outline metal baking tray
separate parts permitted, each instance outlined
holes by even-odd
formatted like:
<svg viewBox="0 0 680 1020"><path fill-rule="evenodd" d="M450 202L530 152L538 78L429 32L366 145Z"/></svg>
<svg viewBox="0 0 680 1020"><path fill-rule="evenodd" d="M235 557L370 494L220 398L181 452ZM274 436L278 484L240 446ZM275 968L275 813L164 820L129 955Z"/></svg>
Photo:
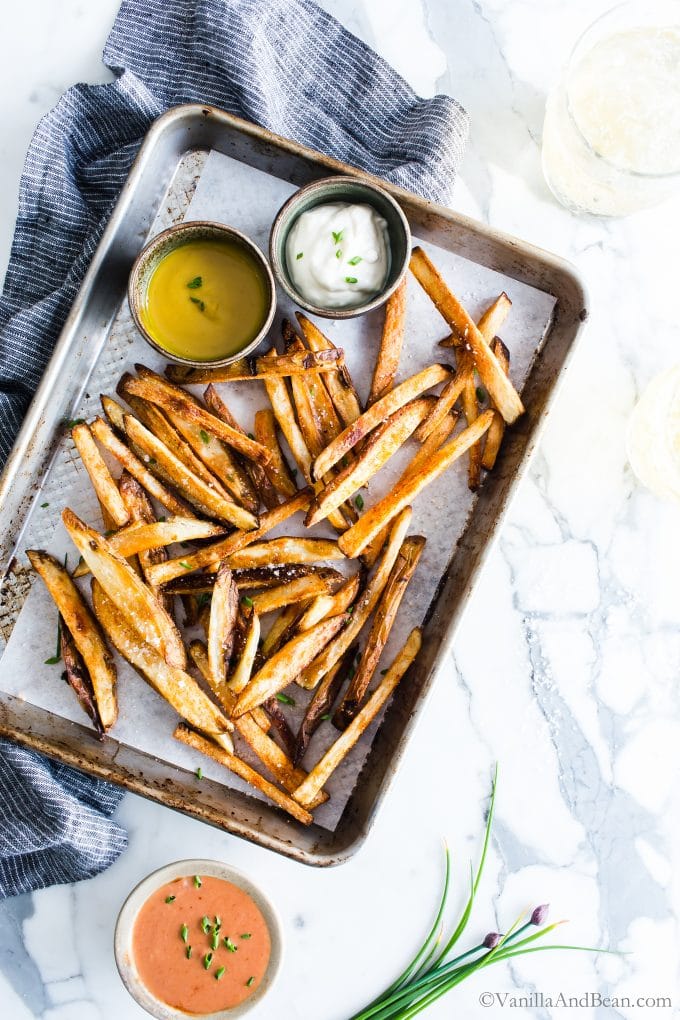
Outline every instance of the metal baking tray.
<svg viewBox="0 0 680 1020"><path fill-rule="evenodd" d="M460 620L511 499L526 470L550 406L587 316L584 286L572 267L561 259L382 181L378 182L402 205L415 236L554 296L556 303L549 328L521 393L527 411L506 436L496 468L485 481L426 616L423 646L408 683L400 684L373 741L360 778L333 832L314 824L307 829L255 798L207 779L197 787L193 773L118 742L111 736L100 744L88 729L0 690L0 735L311 866L338 864L356 851L366 837L439 669L451 648ZM167 197L171 181L182 166L181 188L187 205L207 151L213 150L298 186L333 173L371 179L369 175L210 106L183 105L157 119L143 143L85 277L0 480L0 512L6 527L0 539L0 633L7 638L33 580L14 556L63 431L60 423L74 415L125 294L129 271ZM181 209L166 208L168 221L181 218Z"/></svg>

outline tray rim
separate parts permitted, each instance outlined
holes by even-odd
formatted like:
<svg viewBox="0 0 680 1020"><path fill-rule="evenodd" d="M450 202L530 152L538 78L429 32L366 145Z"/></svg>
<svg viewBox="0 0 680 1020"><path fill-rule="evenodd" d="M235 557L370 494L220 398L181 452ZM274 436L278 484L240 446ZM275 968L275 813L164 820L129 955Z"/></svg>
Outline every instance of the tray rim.
<svg viewBox="0 0 680 1020"><path fill-rule="evenodd" d="M325 866L340 863L354 854L366 839L380 804L388 792L415 725L430 696L485 563L499 534L512 500L527 471L560 388L560 382L573 357L587 317L587 289L577 270L565 259L410 192L398 186L207 104L185 104L169 109L154 122L145 136L90 262L0 478L0 510L4 506L24 460L28 456L55 383L75 341L91 292L157 147L172 133L201 135L203 126L210 124L210 131L231 131L249 138L256 144L299 159L313 168L314 173L347 174L379 183L399 201L427 217L446 223L464 238L480 238L492 248L506 249L528 263L537 263L572 292L572 303L581 308L556 379L549 387L538 418L526 433L526 442L515 473L506 486L488 536L478 552L457 613L439 641L416 703L378 783L375 800L352 838L343 847L331 852L297 846L282 833L272 834L236 817L237 811L227 803L221 809L204 803L182 801L182 787L166 774L158 787L149 782L140 767L148 759L183 779L193 773L108 738L111 746L125 749L131 759L139 759L140 770L137 776L97 757L98 746L86 728L35 706L25 706L22 711L58 720L68 735L58 740L12 719L11 702L19 700L7 695L0 707L0 735L193 817L209 823L306 864ZM254 802L261 817L272 814L255 801L215 783L206 783L233 800ZM201 146L196 139L178 150L179 159L196 148L220 148L211 141ZM441 610L442 592L435 595L435 613ZM441 587L445 588L451 579L447 571ZM373 745L379 742L382 724ZM6 573L12 563L8 556Z"/></svg>

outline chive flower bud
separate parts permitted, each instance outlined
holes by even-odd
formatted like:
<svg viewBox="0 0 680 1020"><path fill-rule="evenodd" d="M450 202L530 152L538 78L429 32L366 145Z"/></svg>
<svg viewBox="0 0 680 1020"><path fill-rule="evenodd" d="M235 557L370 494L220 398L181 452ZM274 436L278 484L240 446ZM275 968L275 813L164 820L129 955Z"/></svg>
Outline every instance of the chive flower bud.
<svg viewBox="0 0 680 1020"><path fill-rule="evenodd" d="M530 924L537 926L543 925L547 917L549 908L549 904L544 904L536 907L533 912L530 919Z"/></svg>
<svg viewBox="0 0 680 1020"><path fill-rule="evenodd" d="M494 932L489 932L486 936L482 944L485 948L490 950L496 948L501 940L501 934Z"/></svg>

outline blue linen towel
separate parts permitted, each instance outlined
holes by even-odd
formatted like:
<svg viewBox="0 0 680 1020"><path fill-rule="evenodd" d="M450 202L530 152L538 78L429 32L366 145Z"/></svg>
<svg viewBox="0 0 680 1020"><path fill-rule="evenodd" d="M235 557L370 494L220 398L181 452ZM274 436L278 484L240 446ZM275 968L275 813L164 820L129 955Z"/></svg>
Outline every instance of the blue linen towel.
<svg viewBox="0 0 680 1020"><path fill-rule="evenodd" d="M28 152L21 181L17 222L0 310L0 464L6 457L138 148L153 120L173 105L195 101L213 104L442 203L448 201L468 133L467 114L455 100L443 95L421 100L388 64L310 0L123 0L102 58L118 79L103 86L78 85L70 88L38 126ZM118 790L0 740L0 898L95 874L112 862L125 847L125 832L109 818L122 795Z"/></svg>

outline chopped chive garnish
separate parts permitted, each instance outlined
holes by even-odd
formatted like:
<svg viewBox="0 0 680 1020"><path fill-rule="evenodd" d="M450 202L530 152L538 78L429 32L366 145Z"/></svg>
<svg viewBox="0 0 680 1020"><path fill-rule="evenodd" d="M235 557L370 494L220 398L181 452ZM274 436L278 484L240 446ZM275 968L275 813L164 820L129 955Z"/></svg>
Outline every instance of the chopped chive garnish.
<svg viewBox="0 0 680 1020"><path fill-rule="evenodd" d="M211 940L211 947L213 950L217 950L219 943L219 936L217 932L218 931L214 931Z"/></svg>
<svg viewBox="0 0 680 1020"><path fill-rule="evenodd" d="M204 430L202 428L199 432L201 440L205 444L209 444L211 436Z"/></svg>
<svg viewBox="0 0 680 1020"><path fill-rule="evenodd" d="M192 569L190 564L189 564L185 561L180 561L180 566L181 566L186 570L190 570Z"/></svg>
<svg viewBox="0 0 680 1020"><path fill-rule="evenodd" d="M356 284L358 281L356 277L352 277L349 276L345 277L345 282L349 284Z"/></svg>
<svg viewBox="0 0 680 1020"><path fill-rule="evenodd" d="M253 433L252 432L248 432L247 434L248 438L254 441L255 439L255 437Z"/></svg>
<svg viewBox="0 0 680 1020"><path fill-rule="evenodd" d="M215 973L215 978L216 980L220 980L223 976L225 972L226 968L222 965Z"/></svg>
<svg viewBox="0 0 680 1020"><path fill-rule="evenodd" d="M300 252L296 254L296 260L299 260L303 258L303 252Z"/></svg>
<svg viewBox="0 0 680 1020"><path fill-rule="evenodd" d="M388 669L384 669L380 671L380 675L383 676L387 675Z"/></svg>
<svg viewBox="0 0 680 1020"><path fill-rule="evenodd" d="M202 286L202 276L197 276L187 283L187 287L190 289L196 289Z"/></svg>
<svg viewBox="0 0 680 1020"><path fill-rule="evenodd" d="M339 232L332 231L333 240L336 245L342 242L344 229L341 229Z"/></svg>
<svg viewBox="0 0 680 1020"><path fill-rule="evenodd" d="M233 953L236 952L238 948L234 942L230 939L231 938L227 936L223 939L226 949Z"/></svg>
<svg viewBox="0 0 680 1020"><path fill-rule="evenodd" d="M197 306L201 312L205 312L205 305L204 301L200 299L190 295L189 300Z"/></svg>
<svg viewBox="0 0 680 1020"><path fill-rule="evenodd" d="M181 927L180 932L181 938L184 943L187 943L188 939L188 927L185 923Z"/></svg>
<svg viewBox="0 0 680 1020"><path fill-rule="evenodd" d="M221 927L222 923L220 917L216 915L214 921L214 927L218 932Z"/></svg>
<svg viewBox="0 0 680 1020"><path fill-rule="evenodd" d="M255 980L254 976L251 976L246 983L246 987L251 987Z"/></svg>
<svg viewBox="0 0 680 1020"><path fill-rule="evenodd" d="M61 623L59 618L57 626L57 643L55 655L45 660L45 664L56 664L61 661Z"/></svg>
<svg viewBox="0 0 680 1020"><path fill-rule="evenodd" d="M168 904L172 903L176 898L174 895L170 895L165 898L165 903Z"/></svg>
<svg viewBox="0 0 680 1020"><path fill-rule="evenodd" d="M254 604L252 598L246 595L244 595L240 601L248 608L252 608Z"/></svg>
<svg viewBox="0 0 680 1020"><path fill-rule="evenodd" d="M148 457L146 462L149 464L155 464L157 463L156 458L152 457Z"/></svg>
<svg viewBox="0 0 680 1020"><path fill-rule="evenodd" d="M198 608L202 608L205 605L210 601L211 597L210 593L205 592L198 595Z"/></svg>
<svg viewBox="0 0 680 1020"><path fill-rule="evenodd" d="M204 934L207 934L210 928L210 922L208 917L204 916L201 921L201 928Z"/></svg>
<svg viewBox="0 0 680 1020"><path fill-rule="evenodd" d="M331 716L330 712L327 712L320 716L321 721L325 721L329 720Z"/></svg>
<svg viewBox="0 0 680 1020"><path fill-rule="evenodd" d="M195 887L200 888L202 885L202 881L200 876L199 875L195 875L193 879L194 885Z"/></svg>
<svg viewBox="0 0 680 1020"><path fill-rule="evenodd" d="M277 701L278 701L284 704L294 706L295 704L295 700L289 696L284 693L277 693L276 697Z"/></svg>
<svg viewBox="0 0 680 1020"><path fill-rule="evenodd" d="M201 767L197 767L195 774L198 780L201 780L203 777L203 772Z"/></svg>
<svg viewBox="0 0 680 1020"><path fill-rule="evenodd" d="M485 402L486 398L486 394L485 390L481 387L476 387L476 394L477 400L481 403Z"/></svg>
<svg viewBox="0 0 680 1020"><path fill-rule="evenodd" d="M81 418L77 418L75 419L65 419L64 424L65 428L70 429L74 428L75 426L80 425L85 423L85 419Z"/></svg>
<svg viewBox="0 0 680 1020"><path fill-rule="evenodd" d="M337 249L335 255L336 259L341 260L342 258L342 251L341 249Z"/></svg>
<svg viewBox="0 0 680 1020"><path fill-rule="evenodd" d="M39 505L42 508L46 508L50 505L49 502L45 502Z"/></svg>
<svg viewBox="0 0 680 1020"><path fill-rule="evenodd" d="M352 259L348 260L348 264L352 266L358 265L362 260L362 257L358 256L354 256Z"/></svg>
<svg viewBox="0 0 680 1020"><path fill-rule="evenodd" d="M354 605L348 607L347 612L350 615L352 615L354 611Z"/></svg>
<svg viewBox="0 0 680 1020"><path fill-rule="evenodd" d="M252 933L244 933L240 935L240 938L246 940L251 938L252 937Z"/></svg>
<svg viewBox="0 0 680 1020"><path fill-rule="evenodd" d="M192 953L192 947L191 945L187 945L185 952L186 957L187 959L191 959Z"/></svg>
<svg viewBox="0 0 680 1020"><path fill-rule="evenodd" d="M213 953L209 952L204 955L203 960L203 966L207 971L210 967L213 960Z"/></svg>
<svg viewBox="0 0 680 1020"><path fill-rule="evenodd" d="M159 516L157 519L158 522L164 522L168 519L164 516Z"/></svg>
<svg viewBox="0 0 680 1020"><path fill-rule="evenodd" d="M358 510L362 510L364 506L364 500L360 493L359 495L356 496L355 500L355 504Z"/></svg>

